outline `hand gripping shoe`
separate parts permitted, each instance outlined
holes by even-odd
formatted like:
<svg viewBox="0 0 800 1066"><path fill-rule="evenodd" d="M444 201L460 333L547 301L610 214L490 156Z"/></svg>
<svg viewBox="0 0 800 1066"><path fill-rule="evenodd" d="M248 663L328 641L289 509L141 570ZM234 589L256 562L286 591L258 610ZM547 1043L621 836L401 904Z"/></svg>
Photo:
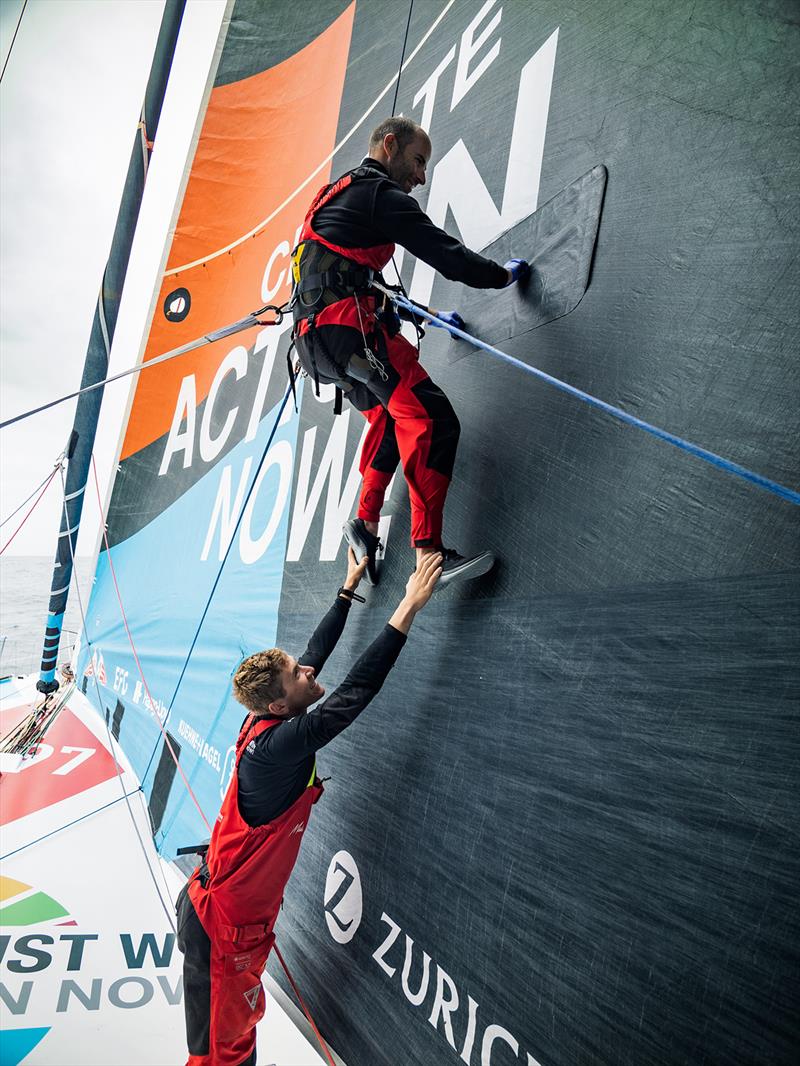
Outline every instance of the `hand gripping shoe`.
<svg viewBox="0 0 800 1066"><path fill-rule="evenodd" d="M362 519L354 518L345 523L343 527L343 534L348 544L352 547L358 563L366 556L368 560L365 575L369 584L374 585L379 584L379 572L377 560L377 552L382 549L380 539L369 531Z"/></svg>

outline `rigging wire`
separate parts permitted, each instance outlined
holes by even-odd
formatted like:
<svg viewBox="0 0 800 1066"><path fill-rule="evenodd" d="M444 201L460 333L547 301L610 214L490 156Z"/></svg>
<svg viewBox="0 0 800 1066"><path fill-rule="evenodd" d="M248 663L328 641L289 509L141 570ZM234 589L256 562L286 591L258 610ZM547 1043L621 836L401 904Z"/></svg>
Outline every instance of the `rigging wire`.
<svg viewBox="0 0 800 1066"><path fill-rule="evenodd" d="M120 787L140 849L160 902L172 932L177 933L173 917L174 905L167 885L167 893L173 906L172 911L165 903L136 820L123 779L122 772L114 747L114 743L107 716L100 714L105 724L108 741L108 746L111 753ZM87 650L93 646L89 638L86 622L86 617L80 584L76 579L75 584L83 630L86 641ZM92 674L97 696L98 712L102 706L102 695L100 691L96 669ZM69 525L67 506L66 485L62 468L61 475L64 512ZM75 558L72 543L72 538L68 537L73 568L75 573ZM136 791L143 796L141 783Z"/></svg>
<svg viewBox="0 0 800 1066"><path fill-rule="evenodd" d="M167 713L170 712L196 643L198 636L229 554L232 543L260 471L281 419L289 396L293 392L294 378L286 391L256 471L251 487L243 504L226 553L223 559L186 659ZM112 561L100 495L99 484L94 457L92 455L92 466L106 551L124 624L145 691L151 707L153 705L126 617ZM317 1038L330 1066L336 1066L328 1048L306 1005L275 941L274 950L309 1023ZM168 750L180 773L185 786L201 815L210 835L212 830L199 805L160 720L157 719ZM141 846L162 905L167 910L151 868L143 844L140 839ZM84 633L86 633L85 617L81 605L81 611L84 622ZM176 930L168 913L168 920L174 932ZM97 686L98 702L102 699ZM91 645L87 634L87 646ZM95 673L95 685L98 686L97 678ZM141 785L137 791L142 792ZM149 763L145 775L149 769Z"/></svg>
<svg viewBox="0 0 800 1066"><path fill-rule="evenodd" d="M258 481L258 477L280 422L288 399L292 392L291 383L285 393L272 428L255 471L253 479L240 509L238 517L230 537L227 549L220 565L198 624L172 696L167 709L166 720L171 712L187 669L201 630L220 580L240 525L250 499ZM147 773L156 751L154 751L147 768Z"/></svg>
<svg viewBox="0 0 800 1066"><path fill-rule="evenodd" d="M0 858L5 860L28 849L29 848L101 813L106 810L122 802L123 797L119 797L103 805L78 817L64 825L61 825L33 840L28 841L12 851L4 854Z"/></svg>
<svg viewBox="0 0 800 1066"><path fill-rule="evenodd" d="M57 472L61 469L62 456L55 468L40 488L39 494L35 501L24 517L22 521L9 539L0 550L0 556L3 554L24 526L43 497L55 477ZM21 509L24 504L16 510ZM25 503L29 502L26 499Z"/></svg>
<svg viewBox="0 0 800 1066"><path fill-rule="evenodd" d="M1 83L6 71L7 66L11 55L26 7L28 0L24 0L17 23L2 70L0 73L0 83Z"/></svg>
<svg viewBox="0 0 800 1066"><path fill-rule="evenodd" d="M103 387L108 384L150 368L206 345L256 326L266 327L280 324L286 307L279 308L273 305L267 305L237 321L154 358L140 363L135 366L41 405L23 412L0 423L0 430L51 408L69 400ZM273 321L263 321L258 317L268 310L275 311L277 318Z"/></svg>
<svg viewBox="0 0 800 1066"><path fill-rule="evenodd" d="M398 96L405 54L413 8L414 0L410 0L407 22L402 48L396 83L391 115L394 117L396 110Z"/></svg>
<svg viewBox="0 0 800 1066"><path fill-rule="evenodd" d="M149 708L158 725L166 746L172 758L188 792L210 835L212 828L201 807L181 766L168 735L158 715L153 709L155 705L152 699L130 629L121 596L109 545L105 520L100 496L99 481L93 454L91 460L96 493L100 512L102 535L106 550L107 558L125 629L142 683Z"/></svg>
<svg viewBox="0 0 800 1066"><path fill-rule="evenodd" d="M52 477L52 471L51 474L47 475L43 480L20 505L5 518L0 521L0 528L13 518L36 494Z"/></svg>
<svg viewBox="0 0 800 1066"><path fill-rule="evenodd" d="M726 472L744 479L796 505L800 505L800 493L738 464L634 416L623 410L521 361L454 326L447 324L448 331L489 354L548 383L588 404L597 408L628 424L640 429ZM439 321L438 316L399 293L391 291L376 281L372 281L375 287L415 314L419 314L430 321Z"/></svg>

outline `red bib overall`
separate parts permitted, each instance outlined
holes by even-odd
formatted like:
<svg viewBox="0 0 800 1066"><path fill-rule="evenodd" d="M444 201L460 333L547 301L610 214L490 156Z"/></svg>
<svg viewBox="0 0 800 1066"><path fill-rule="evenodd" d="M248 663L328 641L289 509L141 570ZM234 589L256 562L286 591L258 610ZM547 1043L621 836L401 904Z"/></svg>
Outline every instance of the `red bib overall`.
<svg viewBox="0 0 800 1066"><path fill-rule="evenodd" d="M212 836L206 859L207 875L203 866L195 870L188 885L188 897L210 941L210 1012L207 1053L189 1055L187 1066L238 1066L252 1055L255 1045L255 1026L264 1014L265 1000L261 977L274 940L273 929L283 897L285 886L295 864L312 806L324 791L314 772L307 788L289 809L268 824L252 827L241 818L238 805L238 767L245 745L279 722L248 717L236 743L236 764ZM186 999L193 993L185 983Z"/></svg>
<svg viewBox="0 0 800 1066"><path fill-rule="evenodd" d="M327 240L315 231L313 225L315 215L327 204L358 179L358 170L346 174L334 183L319 190L314 199L305 217L298 241L298 250L305 241L313 241L323 245L340 256L350 261L379 271L389 262L395 250L395 245L391 243L377 245L366 248L345 247L336 245ZM297 261L302 262L302 256L297 254ZM325 312L320 312L321 319Z"/></svg>
<svg viewBox="0 0 800 1066"><path fill-rule="evenodd" d="M295 344L303 369L316 380L336 383L353 406L362 413L369 423L358 466L363 479L357 516L367 521L378 522L385 495L398 463L402 462L411 504L411 541L415 546L441 546L443 509L453 470L460 429L458 418L443 391L431 381L419 361L419 351L399 333L392 334L376 316L379 298L370 294L364 280L353 281L364 268L379 271L390 261L396 246L390 242L363 248L335 245L314 230L315 216L334 198L341 195L354 182L376 177L357 168L318 192L308 211L292 258L295 283L315 284L309 278L318 278L319 303L303 308L301 299L294 304ZM364 359L365 349L378 358L378 367Z"/></svg>

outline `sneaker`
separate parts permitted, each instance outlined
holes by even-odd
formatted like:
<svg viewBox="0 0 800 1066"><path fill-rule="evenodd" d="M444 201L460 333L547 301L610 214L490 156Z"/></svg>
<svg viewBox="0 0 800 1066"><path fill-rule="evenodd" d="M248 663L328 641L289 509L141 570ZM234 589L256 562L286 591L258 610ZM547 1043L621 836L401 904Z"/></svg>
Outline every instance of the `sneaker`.
<svg viewBox="0 0 800 1066"><path fill-rule="evenodd" d="M479 577L489 572L495 564L495 557L489 550L473 557L465 558L453 549L442 548L443 559L441 576L437 585L444 585L455 582Z"/></svg>
<svg viewBox="0 0 800 1066"><path fill-rule="evenodd" d="M348 544L352 547L358 563L367 555L368 561L365 575L369 584L377 585L379 581L379 573L377 559L377 552L383 548L380 539L369 531L362 519L356 518L348 521L343 527L343 534Z"/></svg>

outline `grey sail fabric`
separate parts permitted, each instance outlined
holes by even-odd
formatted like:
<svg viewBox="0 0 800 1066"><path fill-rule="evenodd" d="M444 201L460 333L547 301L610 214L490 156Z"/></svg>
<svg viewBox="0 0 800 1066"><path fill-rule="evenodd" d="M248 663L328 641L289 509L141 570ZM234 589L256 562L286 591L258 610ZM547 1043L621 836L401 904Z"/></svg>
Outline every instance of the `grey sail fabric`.
<svg viewBox="0 0 800 1066"><path fill-rule="evenodd" d="M490 575L441 592L421 616L379 696L317 759L327 788L311 819L275 934L320 1031L349 1066L794 1066L800 1041L796 1006L800 935L796 801L800 772L797 714L800 577L798 509L619 422L511 366L455 344L443 330L427 330L419 360L456 410L462 431L444 518L445 544L469 555L491 549L500 560ZM228 251L163 282L192 291L194 316L218 292L235 293L242 309L191 334L220 326L279 294L298 226L317 189L361 162L371 128L395 109L429 127L434 151L417 200L434 221L479 251L530 258L536 269L528 289L477 290L451 284L398 250L399 272L413 300L462 314L473 332L519 360L794 489L800 405L796 83L798 24L791 3L682 5L606 0L571 7L552 0L342 3L236 0L196 180L215 189L223 135L242 134L225 165L243 164L239 187L217 196L221 222L182 263ZM122 457L108 516L109 535L152 688L205 810L217 811L242 714L230 697L230 674L242 656L275 644L298 656L346 573L342 523L356 511L363 417L305 382L258 470L285 391L289 332L274 328L199 349L195 381L177 360L157 369L144 428ZM320 679L330 693L393 613L412 569L407 488L399 470L384 508L382 582L357 605ZM120 739L160 817L158 843L166 855L205 836L179 778L158 777L162 741L143 706L121 691ZM112 679L118 666L135 673L108 575L100 568L90 613ZM300 58L340 19L328 65L304 69ZM322 69L332 86L309 101L302 82ZM190 647L194 648L177 701L165 713ZM301 153L326 121L325 150ZM257 167L246 167L251 149L266 147ZM258 1055L270 1062L268 1023Z"/></svg>

